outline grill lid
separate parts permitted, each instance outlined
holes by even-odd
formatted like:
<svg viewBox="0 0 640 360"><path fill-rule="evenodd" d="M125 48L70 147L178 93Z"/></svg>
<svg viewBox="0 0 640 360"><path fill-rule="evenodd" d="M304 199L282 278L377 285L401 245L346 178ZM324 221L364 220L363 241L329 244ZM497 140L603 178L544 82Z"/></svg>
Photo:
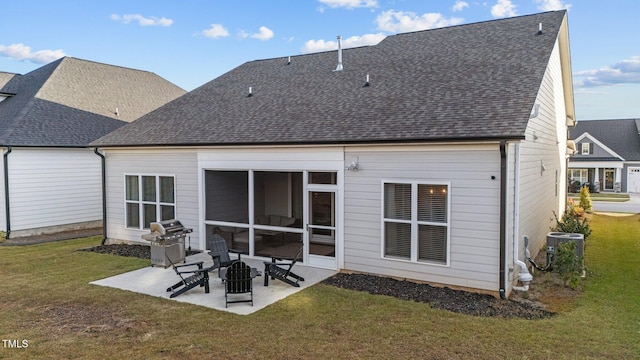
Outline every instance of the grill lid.
<svg viewBox="0 0 640 360"><path fill-rule="evenodd" d="M157 233L161 235L167 235L180 232L184 232L188 233L192 232L192 229L186 228L183 226L181 222L175 219L170 219L172 220L168 220L157 222L151 222L150 227L150 231L153 233Z"/></svg>

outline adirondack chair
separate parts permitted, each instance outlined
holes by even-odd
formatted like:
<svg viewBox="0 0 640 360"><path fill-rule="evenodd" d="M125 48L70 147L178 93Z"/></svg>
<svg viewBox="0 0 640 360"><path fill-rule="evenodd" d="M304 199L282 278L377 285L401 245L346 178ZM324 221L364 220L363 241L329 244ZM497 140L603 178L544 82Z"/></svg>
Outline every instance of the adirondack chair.
<svg viewBox="0 0 640 360"><path fill-rule="evenodd" d="M173 298L195 287L200 286L205 288L205 293L209 293L209 274L210 268L203 268L203 261L179 265L174 264L167 255L166 258L171 264L174 270L181 280L167 289L166 292L172 292L169 298ZM182 270L187 267L191 267L191 270Z"/></svg>
<svg viewBox="0 0 640 360"><path fill-rule="evenodd" d="M253 307L253 278L257 275L257 271L241 261L235 261L226 269L224 285L225 283L225 308L230 303L250 302ZM243 298L230 300L230 295L244 295ZM249 298L245 297L247 293L250 297Z"/></svg>
<svg viewBox="0 0 640 360"><path fill-rule="evenodd" d="M241 260L241 254L237 251L238 257L236 260L232 260L230 256L230 250L228 249L226 240L218 234L214 234L207 239L208 247L210 251L210 254L213 259L214 265L210 268L210 270L218 269L218 277L224 279L224 274L222 274L221 270L226 268L232 264L233 262Z"/></svg>
<svg viewBox="0 0 640 360"><path fill-rule="evenodd" d="M296 254L293 259L289 259L286 261L282 258L273 257L271 262L264 261L265 269L264 287L269 285L269 278L273 279L277 279L295 287L299 287L299 281L304 281L303 277L296 274L291 271L298 259L301 258L303 248L301 248Z"/></svg>

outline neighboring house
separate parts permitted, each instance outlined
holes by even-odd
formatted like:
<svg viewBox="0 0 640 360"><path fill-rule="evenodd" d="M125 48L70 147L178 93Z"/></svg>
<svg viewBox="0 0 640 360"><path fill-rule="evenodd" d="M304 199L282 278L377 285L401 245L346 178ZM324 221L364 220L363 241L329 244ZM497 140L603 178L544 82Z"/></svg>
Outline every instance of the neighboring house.
<svg viewBox="0 0 640 360"><path fill-rule="evenodd" d="M277 256L304 247L303 262L310 266L372 273L462 287L507 296L517 282L524 254L523 237L528 235L533 255L543 245L555 212L564 210L566 193L567 126L573 124L574 111L566 11L559 11L390 36L373 46L248 62L91 144L106 155L107 236L109 241L141 241L151 222L175 217L194 230L188 239L190 246L205 249L207 237L220 234L234 247L254 256Z"/></svg>
<svg viewBox="0 0 640 360"><path fill-rule="evenodd" d="M574 140L576 146L574 155L569 158L569 192L578 192L581 186L588 185L592 192L609 192L640 193L640 119L624 119L620 120L600 120L580 121L575 128L570 130L570 138Z"/></svg>
<svg viewBox="0 0 640 360"><path fill-rule="evenodd" d="M0 229L12 237L16 237L72 229L102 226L103 213L102 198L102 158L88 147L89 143L185 93L182 89L152 73L73 58L64 57L24 75L0 73L0 145L2 149L0 185L3 190L1 198Z"/></svg>

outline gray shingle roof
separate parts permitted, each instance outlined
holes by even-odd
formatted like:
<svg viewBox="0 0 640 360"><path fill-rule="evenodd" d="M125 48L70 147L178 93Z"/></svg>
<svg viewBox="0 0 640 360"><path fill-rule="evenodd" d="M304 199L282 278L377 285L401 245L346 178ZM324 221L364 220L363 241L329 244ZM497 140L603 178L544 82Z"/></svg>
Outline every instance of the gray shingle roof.
<svg viewBox="0 0 640 360"><path fill-rule="evenodd" d="M575 127L569 130L569 138L574 140L585 133L589 133L593 137L615 152L627 161L640 161L640 131L638 119L612 119L610 120L595 120L579 121ZM572 157L572 161L579 161L583 157L579 152ZM588 160L597 160L587 156L583 156Z"/></svg>
<svg viewBox="0 0 640 360"><path fill-rule="evenodd" d="M8 73L0 73L0 92L16 94L0 102L0 146L53 146L84 147L94 140L114 130L185 93L182 89L152 73L68 57L64 57L24 75L2 76Z"/></svg>
<svg viewBox="0 0 640 360"><path fill-rule="evenodd" d="M558 34L566 15L565 10L390 36L377 45L343 50L343 71L333 71L337 64L337 51L292 56L290 66L286 57L248 62L91 144L97 146L276 144L384 142L522 138ZM544 34L537 35L539 22L543 24ZM370 74L370 86L364 87L366 74ZM248 88L252 86L253 96L248 96Z"/></svg>

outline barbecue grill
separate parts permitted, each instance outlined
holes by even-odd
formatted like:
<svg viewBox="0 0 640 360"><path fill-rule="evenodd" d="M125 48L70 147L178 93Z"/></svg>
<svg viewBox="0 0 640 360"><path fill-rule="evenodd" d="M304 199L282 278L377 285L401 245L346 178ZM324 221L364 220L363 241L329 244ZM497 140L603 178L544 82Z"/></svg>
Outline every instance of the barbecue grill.
<svg viewBox="0 0 640 360"><path fill-rule="evenodd" d="M166 267L170 266L171 262L176 263L184 262L185 258L185 237L192 232L192 228L185 228L180 221L174 219L150 223L150 233L141 235L141 238L151 242L151 266L157 266L155 265Z"/></svg>

